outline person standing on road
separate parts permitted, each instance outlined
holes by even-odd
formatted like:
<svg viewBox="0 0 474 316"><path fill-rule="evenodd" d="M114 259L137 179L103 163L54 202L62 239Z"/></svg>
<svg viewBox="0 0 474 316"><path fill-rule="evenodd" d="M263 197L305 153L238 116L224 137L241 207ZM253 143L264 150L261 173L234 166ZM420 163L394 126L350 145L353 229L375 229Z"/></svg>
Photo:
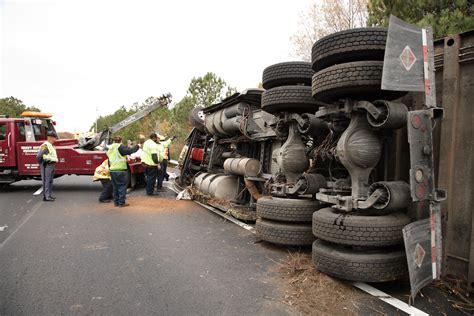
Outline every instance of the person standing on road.
<svg viewBox="0 0 474 316"><path fill-rule="evenodd" d="M158 146L159 154L161 158L161 167L159 171L157 189L162 191L162 187L163 181L167 174L166 172L168 159L169 151L169 147L171 143L176 137L174 135L171 139L164 140L165 136L158 135Z"/></svg>
<svg viewBox="0 0 474 316"><path fill-rule="evenodd" d="M109 163L109 168L112 182L114 203L118 207L124 207L129 205L126 201L127 179L127 160L126 156L135 153L139 148L138 144L130 148L122 145L122 138L119 136L115 136L113 139L113 144L109 148L107 152Z"/></svg>
<svg viewBox="0 0 474 316"><path fill-rule="evenodd" d="M160 157L159 150L157 142L158 141L158 137L156 133L151 133L148 140L144 142L142 150L142 157L141 155L142 165L144 166L146 178L146 194L150 196L154 194L154 190L161 167L160 160L161 162L162 157Z"/></svg>
<svg viewBox="0 0 474 316"><path fill-rule="evenodd" d="M110 173L109 168L109 162L107 158L103 163L96 168L93 178L93 181L100 181L103 189L99 197L99 202L104 203L110 203L113 198L113 190Z"/></svg>
<svg viewBox="0 0 474 316"><path fill-rule="evenodd" d="M58 158L55 146L54 145L57 140L57 134L53 131L47 131L47 140L41 145L36 158L40 165L41 176L42 180L43 194L43 201L52 202L56 199L52 194L53 186L53 182L55 170L55 165L58 161Z"/></svg>

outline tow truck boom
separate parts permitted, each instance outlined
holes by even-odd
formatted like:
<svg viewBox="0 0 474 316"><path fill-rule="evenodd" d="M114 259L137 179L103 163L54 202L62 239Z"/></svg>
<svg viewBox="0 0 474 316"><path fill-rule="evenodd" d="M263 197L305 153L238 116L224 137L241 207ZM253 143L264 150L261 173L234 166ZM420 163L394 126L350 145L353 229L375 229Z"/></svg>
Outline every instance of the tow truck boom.
<svg viewBox="0 0 474 316"><path fill-rule="evenodd" d="M108 128L103 132L107 132L107 139L113 134L124 128L129 125L141 119L159 108L166 106L171 103L172 94L168 93L158 97L156 101L130 116Z"/></svg>
<svg viewBox="0 0 474 316"><path fill-rule="evenodd" d="M131 115L119 122L110 127L106 127L104 130L97 134L93 137L84 141L80 141L78 147L88 150L92 150L101 144L105 141L108 145L111 141L111 136L115 133L135 122L143 118L152 112L171 103L172 94L168 93L159 97L151 104L146 106L142 109Z"/></svg>

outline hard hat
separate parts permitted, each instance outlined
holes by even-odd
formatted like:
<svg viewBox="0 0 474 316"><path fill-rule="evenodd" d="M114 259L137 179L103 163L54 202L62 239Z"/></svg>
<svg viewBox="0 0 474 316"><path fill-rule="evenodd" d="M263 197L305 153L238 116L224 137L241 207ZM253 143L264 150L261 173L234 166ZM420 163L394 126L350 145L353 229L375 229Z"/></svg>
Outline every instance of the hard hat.
<svg viewBox="0 0 474 316"><path fill-rule="evenodd" d="M53 131L48 131L47 134L47 136L51 137L58 138L57 134Z"/></svg>

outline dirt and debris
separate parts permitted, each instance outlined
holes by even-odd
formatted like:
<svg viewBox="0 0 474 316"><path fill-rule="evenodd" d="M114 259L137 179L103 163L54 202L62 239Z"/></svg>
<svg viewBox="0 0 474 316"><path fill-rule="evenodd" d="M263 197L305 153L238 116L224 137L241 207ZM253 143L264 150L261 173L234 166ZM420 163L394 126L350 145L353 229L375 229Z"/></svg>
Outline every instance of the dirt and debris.
<svg viewBox="0 0 474 316"><path fill-rule="evenodd" d="M433 286L439 289L446 294L448 302L450 303L453 308L467 315L474 315L474 298L469 292L467 288L467 281L450 275L446 275L442 281L437 281Z"/></svg>
<svg viewBox="0 0 474 316"><path fill-rule="evenodd" d="M170 198L155 196L151 197L145 196L132 196L127 198L126 202L130 204L130 207L120 208L116 208L113 203L101 204L97 204L104 210L110 210L119 211L125 214L128 213L144 213L151 214L156 213L169 212L181 210L188 210L190 206L191 201L170 199Z"/></svg>
<svg viewBox="0 0 474 316"><path fill-rule="evenodd" d="M226 209L231 208L231 204L228 200L216 198L204 193L203 193L197 189L193 186L192 186L188 188L190 192L192 200L196 200L202 203L207 204L213 204L218 205Z"/></svg>
<svg viewBox="0 0 474 316"><path fill-rule="evenodd" d="M360 313L360 306L364 304L364 295L350 285L342 281L338 280L319 272L312 263L311 254L303 252L289 252L285 261L278 262L278 270L281 278L285 284L282 301L283 303L296 309L301 313L305 315L356 315Z"/></svg>

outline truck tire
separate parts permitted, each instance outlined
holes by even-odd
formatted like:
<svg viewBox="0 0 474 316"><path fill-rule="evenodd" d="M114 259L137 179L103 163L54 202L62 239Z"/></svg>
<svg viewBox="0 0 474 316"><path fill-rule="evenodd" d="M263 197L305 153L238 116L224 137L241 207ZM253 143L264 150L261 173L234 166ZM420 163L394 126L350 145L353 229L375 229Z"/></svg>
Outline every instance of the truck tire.
<svg viewBox="0 0 474 316"><path fill-rule="evenodd" d="M383 65L383 61L360 61L340 64L329 67L318 72L313 76L312 85L312 94L315 99L320 101L329 103L346 97L350 99L372 101L377 99L390 100L398 98L406 94L406 92L381 90L381 84Z"/></svg>
<svg viewBox="0 0 474 316"><path fill-rule="evenodd" d="M297 85L311 86L311 79L314 72L311 67L311 63L307 62L285 62L272 65L264 69L262 79L262 84L263 88L267 90L276 87L280 86Z"/></svg>
<svg viewBox="0 0 474 316"><path fill-rule="evenodd" d="M266 219L289 222L311 222L313 213L320 208L320 202L306 199L290 199L271 197L262 197L257 202L256 215Z"/></svg>
<svg viewBox="0 0 474 316"><path fill-rule="evenodd" d="M313 215L313 234L320 239L339 244L359 246L381 246L396 245L403 242L403 237L402 230L404 226L410 223L410 218L399 212L386 215L376 216L346 214L342 214L333 208L328 207L316 211Z"/></svg>
<svg viewBox="0 0 474 316"><path fill-rule="evenodd" d="M312 48L312 67L316 72L333 65L348 62L368 60L376 60L383 61L387 35L387 28L371 27L369 28L358 28L346 30L328 35L315 42Z"/></svg>
<svg viewBox="0 0 474 316"><path fill-rule="evenodd" d="M276 244L290 246L307 246L311 245L315 238L312 233L311 228L311 224L301 223L285 223L272 221L264 219L258 218L255 226L258 236L265 241Z"/></svg>
<svg viewBox="0 0 474 316"><path fill-rule="evenodd" d="M407 276L407 262L404 250L391 250L387 249L369 250L360 249L356 250L335 245L329 243L321 240L317 240L313 243L312 254L312 259L318 270L326 274L343 279L352 281L369 282L382 282L393 281Z"/></svg>
<svg viewBox="0 0 474 316"><path fill-rule="evenodd" d="M189 120L190 124L198 130L202 132L205 132L205 126L203 110L205 108L202 106L195 106L191 111L189 116Z"/></svg>
<svg viewBox="0 0 474 316"><path fill-rule="evenodd" d="M263 110L269 113L287 112L298 113L315 112L318 108L317 102L311 97L311 87L303 86L283 86L264 91L262 95L261 106Z"/></svg>

